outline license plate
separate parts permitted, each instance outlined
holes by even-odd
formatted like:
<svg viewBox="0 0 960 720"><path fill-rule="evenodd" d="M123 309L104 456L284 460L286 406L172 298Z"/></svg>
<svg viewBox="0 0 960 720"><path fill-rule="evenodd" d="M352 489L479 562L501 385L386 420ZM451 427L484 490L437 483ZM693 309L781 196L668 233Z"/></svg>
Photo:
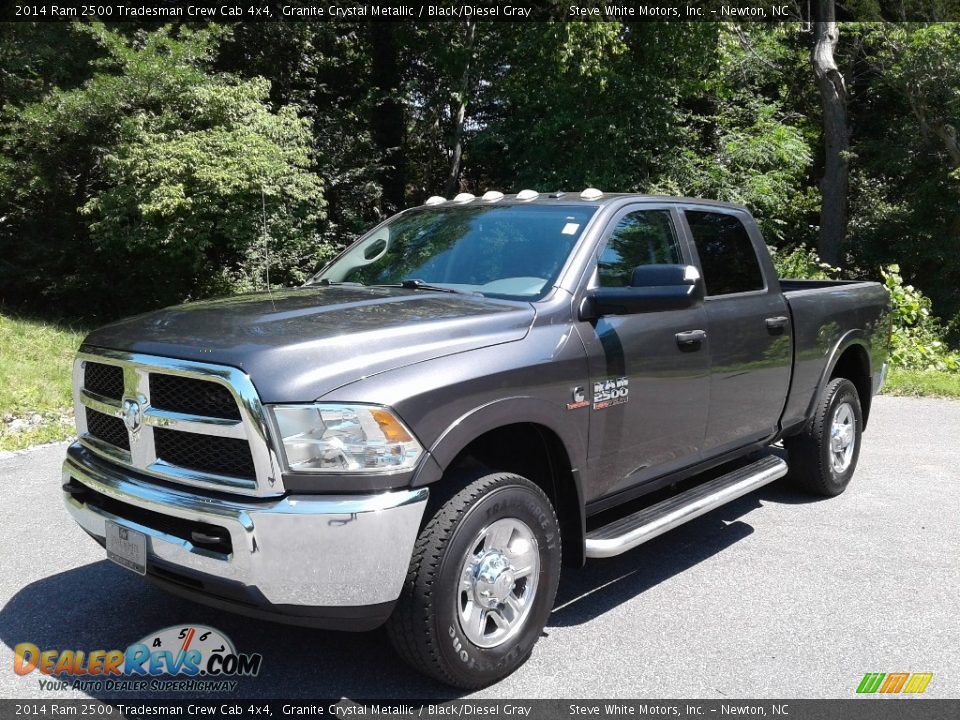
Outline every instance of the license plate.
<svg viewBox="0 0 960 720"><path fill-rule="evenodd" d="M146 534L106 521L106 545L107 557L114 562L141 575L146 575Z"/></svg>

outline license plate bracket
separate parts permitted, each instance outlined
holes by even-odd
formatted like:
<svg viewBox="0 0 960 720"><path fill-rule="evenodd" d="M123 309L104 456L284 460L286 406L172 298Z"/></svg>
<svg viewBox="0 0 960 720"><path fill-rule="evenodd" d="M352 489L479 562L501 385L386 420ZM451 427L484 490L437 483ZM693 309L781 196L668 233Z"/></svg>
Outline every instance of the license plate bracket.
<svg viewBox="0 0 960 720"><path fill-rule="evenodd" d="M122 526L110 521L106 521L106 550L108 559L125 568L141 575L146 575L146 543L147 537L144 533Z"/></svg>

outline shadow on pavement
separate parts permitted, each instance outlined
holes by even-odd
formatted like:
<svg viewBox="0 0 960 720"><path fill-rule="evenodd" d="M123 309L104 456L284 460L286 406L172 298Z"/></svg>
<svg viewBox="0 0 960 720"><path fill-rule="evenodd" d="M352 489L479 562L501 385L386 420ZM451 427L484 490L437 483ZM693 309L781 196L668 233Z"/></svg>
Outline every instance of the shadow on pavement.
<svg viewBox="0 0 960 720"><path fill-rule="evenodd" d="M562 627L586 623L663 582L697 565L752 534L754 528L737 518L760 506L756 494L741 498L621 555L606 559L591 560L580 570L565 570L549 626Z"/></svg>
<svg viewBox="0 0 960 720"><path fill-rule="evenodd" d="M257 621L217 610L171 596L106 560L38 580L19 591L0 612L0 640L12 649L20 642L30 642L42 649L122 650L147 635L169 626L197 624L212 626L230 637L239 652L259 652L264 656L260 673L256 679L241 679L232 698L378 698L456 698L456 691L425 678L404 665L395 656L383 632L353 633L324 631ZM98 698L157 699L197 698L198 693L90 693ZM19 682L35 682L43 677L36 670ZM207 697L225 697L216 692Z"/></svg>

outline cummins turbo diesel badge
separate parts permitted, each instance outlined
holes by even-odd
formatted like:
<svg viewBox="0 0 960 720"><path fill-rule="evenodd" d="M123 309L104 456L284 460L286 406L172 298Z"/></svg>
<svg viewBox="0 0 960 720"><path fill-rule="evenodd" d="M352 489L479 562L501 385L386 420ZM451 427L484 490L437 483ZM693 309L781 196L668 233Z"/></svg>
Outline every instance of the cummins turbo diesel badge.
<svg viewBox="0 0 960 720"><path fill-rule="evenodd" d="M623 404L628 401L629 388L628 387L629 381L627 377L619 377L595 381L593 384L593 410L601 410L616 405Z"/></svg>

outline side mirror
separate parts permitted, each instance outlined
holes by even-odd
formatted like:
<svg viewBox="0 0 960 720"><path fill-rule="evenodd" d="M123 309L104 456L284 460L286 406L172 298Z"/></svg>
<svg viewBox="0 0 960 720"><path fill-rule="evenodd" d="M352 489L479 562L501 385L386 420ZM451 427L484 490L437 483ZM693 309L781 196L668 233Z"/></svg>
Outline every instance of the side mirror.
<svg viewBox="0 0 960 720"><path fill-rule="evenodd" d="M702 301L705 293L702 279L697 269L689 265L656 264L641 266L634 269L630 287L603 287L590 290L581 308L581 319L587 320L607 315L623 315L692 308Z"/></svg>

